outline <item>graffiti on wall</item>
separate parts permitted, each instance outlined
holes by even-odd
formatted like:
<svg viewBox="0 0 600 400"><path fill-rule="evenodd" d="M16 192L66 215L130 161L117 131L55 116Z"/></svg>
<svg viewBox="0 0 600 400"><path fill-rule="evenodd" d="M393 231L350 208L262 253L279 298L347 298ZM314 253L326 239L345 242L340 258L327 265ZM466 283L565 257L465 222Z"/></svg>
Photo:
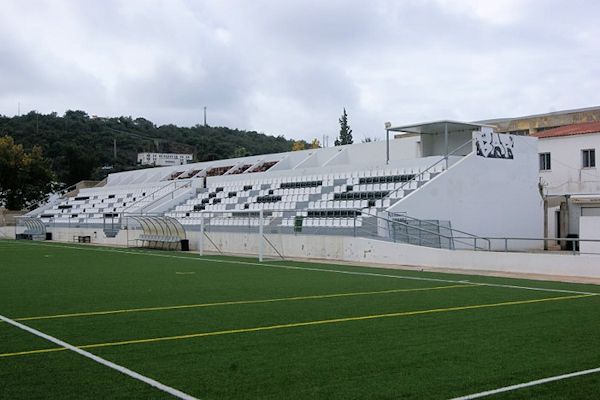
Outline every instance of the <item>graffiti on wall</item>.
<svg viewBox="0 0 600 400"><path fill-rule="evenodd" d="M477 155L482 157L489 158L509 159L513 159L514 141L513 137L509 135L490 132L480 132L475 136L476 149Z"/></svg>

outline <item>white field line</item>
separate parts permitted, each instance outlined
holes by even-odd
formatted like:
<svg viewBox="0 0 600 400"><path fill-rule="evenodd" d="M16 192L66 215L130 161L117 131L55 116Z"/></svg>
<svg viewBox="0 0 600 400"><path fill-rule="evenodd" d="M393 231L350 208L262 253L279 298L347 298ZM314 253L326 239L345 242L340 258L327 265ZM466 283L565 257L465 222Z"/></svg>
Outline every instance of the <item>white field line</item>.
<svg viewBox="0 0 600 400"><path fill-rule="evenodd" d="M169 258L182 259L192 261L199 261L229 264L236 264L275 268L281 269L311 271L363 276L380 277L397 279L460 284L470 284L483 286L527 290L573 294L583 294L600 295L600 293L549 288L502 284L489 283L466 280L455 280L397 275L377 273L315 268L253 262L233 260L223 260L208 258L199 258L152 253L145 251L122 250L110 248L69 246L63 245L36 243L17 243L27 245L54 247L81 250L105 252L150 256Z"/></svg>
<svg viewBox="0 0 600 400"><path fill-rule="evenodd" d="M0 320L26 331L36 336L40 337L92 360L98 363L115 370L126 375L156 388L173 396L183 400L198 400L198 399L178 390L124 367L97 356L84 350L78 348L70 344L13 320L2 315L0 315Z"/></svg>
<svg viewBox="0 0 600 400"><path fill-rule="evenodd" d="M454 398L450 400L467 400L476 399L510 391L516 390L557 381L571 378L600 372L600 368L591 369L550 377L541 379L519 384L504 387L487 391Z"/></svg>

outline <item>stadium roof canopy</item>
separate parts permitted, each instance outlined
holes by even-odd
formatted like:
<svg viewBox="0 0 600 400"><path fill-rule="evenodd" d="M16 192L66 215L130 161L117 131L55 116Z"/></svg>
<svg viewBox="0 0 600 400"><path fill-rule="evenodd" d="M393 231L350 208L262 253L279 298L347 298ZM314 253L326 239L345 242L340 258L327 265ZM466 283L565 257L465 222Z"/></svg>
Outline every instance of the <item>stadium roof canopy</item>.
<svg viewBox="0 0 600 400"><path fill-rule="evenodd" d="M443 134L447 131L448 133L479 129L483 127L495 128L493 126L484 124L446 120L439 121L435 121L389 128L388 131L422 134Z"/></svg>

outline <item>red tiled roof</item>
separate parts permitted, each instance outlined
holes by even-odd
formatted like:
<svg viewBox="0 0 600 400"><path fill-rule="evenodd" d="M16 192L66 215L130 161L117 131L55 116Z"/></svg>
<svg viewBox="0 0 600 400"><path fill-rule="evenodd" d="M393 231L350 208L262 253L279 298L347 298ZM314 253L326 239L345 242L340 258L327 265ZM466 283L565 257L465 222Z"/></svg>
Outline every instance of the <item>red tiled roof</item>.
<svg viewBox="0 0 600 400"><path fill-rule="evenodd" d="M535 133L536 134L531 135L540 138L545 138L565 136L577 135L593 133L600 133L600 121L594 121L596 122L577 123L579 124L568 125Z"/></svg>

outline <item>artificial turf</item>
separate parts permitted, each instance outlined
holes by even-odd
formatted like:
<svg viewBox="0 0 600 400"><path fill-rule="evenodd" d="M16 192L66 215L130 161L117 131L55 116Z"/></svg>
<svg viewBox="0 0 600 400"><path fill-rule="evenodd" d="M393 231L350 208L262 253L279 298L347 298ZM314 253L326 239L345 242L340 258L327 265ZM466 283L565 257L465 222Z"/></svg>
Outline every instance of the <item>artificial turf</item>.
<svg viewBox="0 0 600 400"><path fill-rule="evenodd" d="M141 251L43 243L4 241L0 243L0 314L72 344L200 399L295 399L302 398L445 399L600 366L600 296L580 297L571 293L476 285L484 283L600 293L599 286L283 261L260 264L254 260L228 257L204 257L176 252ZM0 323L0 398L169 398L165 393L5 323ZM543 399L592 398L600 392L600 373L492 396L492 399L539 398ZM57 348L52 352L15 355L7 354Z"/></svg>

